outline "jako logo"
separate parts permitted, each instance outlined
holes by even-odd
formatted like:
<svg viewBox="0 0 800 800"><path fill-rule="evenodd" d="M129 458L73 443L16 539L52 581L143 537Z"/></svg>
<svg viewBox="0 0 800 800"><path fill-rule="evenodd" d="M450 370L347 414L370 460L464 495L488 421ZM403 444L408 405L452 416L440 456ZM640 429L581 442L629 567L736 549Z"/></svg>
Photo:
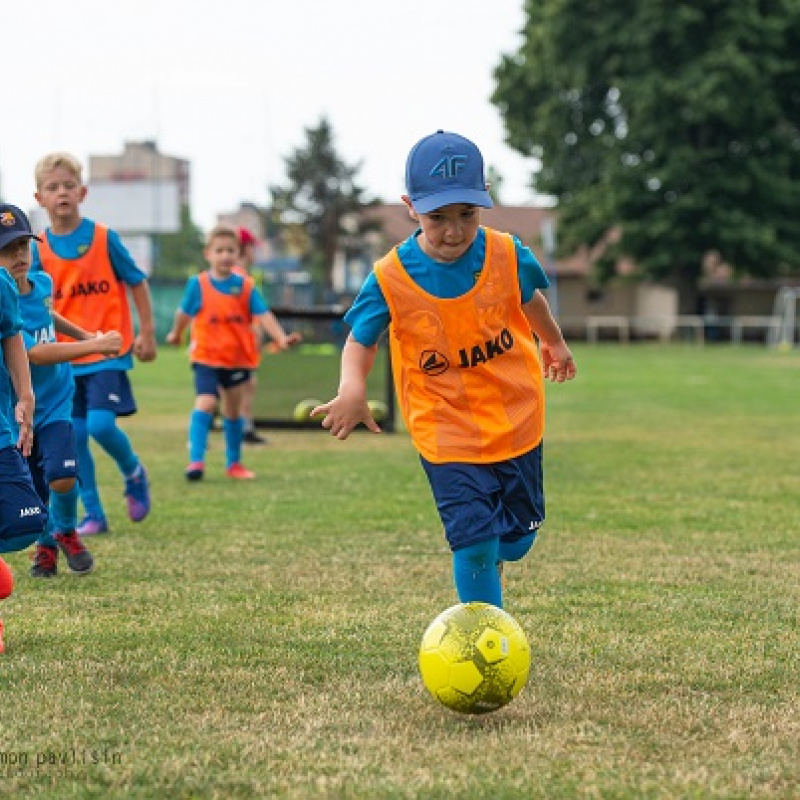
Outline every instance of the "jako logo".
<svg viewBox="0 0 800 800"><path fill-rule="evenodd" d="M422 352L419 363L420 368L428 375L432 376L436 376L441 374L447 370L449 366L449 361L444 355L434 350L427 350Z"/></svg>
<svg viewBox="0 0 800 800"><path fill-rule="evenodd" d="M41 514L41 509L38 507L28 507L20 509L20 518L28 517L37 516Z"/></svg>
<svg viewBox="0 0 800 800"><path fill-rule="evenodd" d="M474 345L470 350L464 348L459 350L460 363L457 365L461 368L470 368L475 367L503 354L513 347L514 341L512 335L508 329L504 328L500 334L491 340L487 340L483 346L478 344Z"/></svg>
<svg viewBox="0 0 800 800"><path fill-rule="evenodd" d="M467 157L463 155L458 155L454 156L447 156L441 159L433 168L430 173L430 177L440 177L446 179L455 177L466 169Z"/></svg>

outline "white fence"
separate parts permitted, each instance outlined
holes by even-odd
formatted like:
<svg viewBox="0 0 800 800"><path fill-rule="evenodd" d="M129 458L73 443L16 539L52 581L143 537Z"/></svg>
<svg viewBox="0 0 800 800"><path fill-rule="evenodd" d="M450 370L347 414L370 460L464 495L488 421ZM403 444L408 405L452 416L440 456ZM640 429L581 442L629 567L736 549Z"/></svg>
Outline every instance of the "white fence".
<svg viewBox="0 0 800 800"><path fill-rule="evenodd" d="M656 339L663 342L688 339L699 346L709 341L726 341L738 345L746 341L760 341L771 346L786 339L785 320L779 316L746 316L726 317L693 315L634 317L615 315L593 315L582 321L586 342L595 344L604 339L627 343L635 339ZM575 330L578 320L571 320L570 330ZM796 335L790 338L790 344L800 338Z"/></svg>

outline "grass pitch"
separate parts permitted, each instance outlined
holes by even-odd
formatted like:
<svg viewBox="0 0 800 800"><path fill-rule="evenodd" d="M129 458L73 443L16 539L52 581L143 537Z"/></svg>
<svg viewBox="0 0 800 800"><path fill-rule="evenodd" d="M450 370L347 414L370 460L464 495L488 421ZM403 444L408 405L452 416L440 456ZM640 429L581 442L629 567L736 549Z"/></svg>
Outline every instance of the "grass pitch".
<svg viewBox="0 0 800 800"><path fill-rule="evenodd" d="M151 518L136 526L125 518L119 477L105 455L97 458L113 533L89 541L98 565L91 576L34 581L24 552L8 557L17 579L15 594L1 605L7 650L0 658L0 796L59 798L795 798L800 792L800 508L800 357L761 349L605 346L575 349L581 374L574 384L549 388L546 451L548 524L527 560L507 568L506 609L525 627L534 653L530 682L513 704L484 718L459 717L435 704L417 676L417 647L429 620L454 602L448 554L425 479L406 435L357 434L343 444L320 432L268 432L270 447L246 450L246 463L259 474L254 484L225 479L221 435L213 434L206 481L184 482L186 424L193 394L183 354L163 349L156 364L138 366L133 376L141 413L125 423L151 474L155 504ZM263 390L295 380L275 357Z"/></svg>

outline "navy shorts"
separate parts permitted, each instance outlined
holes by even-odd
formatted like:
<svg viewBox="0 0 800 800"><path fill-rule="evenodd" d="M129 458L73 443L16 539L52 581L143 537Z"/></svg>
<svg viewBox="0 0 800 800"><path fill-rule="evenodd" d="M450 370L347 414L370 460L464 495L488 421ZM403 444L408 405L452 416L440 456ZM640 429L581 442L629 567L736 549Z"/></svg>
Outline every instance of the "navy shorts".
<svg viewBox="0 0 800 800"><path fill-rule="evenodd" d="M75 390L72 414L73 418L86 418L89 411L96 410L112 411L117 416L129 416L135 414L137 410L130 382L126 370L103 370L92 374L74 376Z"/></svg>
<svg viewBox="0 0 800 800"><path fill-rule="evenodd" d="M47 510L37 493L32 482L30 472L25 460L14 446L0 449L0 553L24 549L36 540L45 529L48 518Z"/></svg>
<svg viewBox="0 0 800 800"><path fill-rule="evenodd" d="M74 429L71 421L58 420L35 431L32 453L27 459L35 489L44 503L49 503L49 484L56 480L64 478L77 478L78 472L76 443Z"/></svg>
<svg viewBox="0 0 800 800"><path fill-rule="evenodd" d="M235 369L215 367L197 363L193 363L195 391L196 395L212 395L219 398L219 388L229 389L248 382L252 371L243 367Z"/></svg>
<svg viewBox="0 0 800 800"><path fill-rule="evenodd" d="M513 542L531 533L535 534L544 521L545 513L542 456L542 444L523 455L506 461L489 464L455 463L434 464L421 457L422 464L428 478L449 546L454 551L497 536L505 542Z"/></svg>

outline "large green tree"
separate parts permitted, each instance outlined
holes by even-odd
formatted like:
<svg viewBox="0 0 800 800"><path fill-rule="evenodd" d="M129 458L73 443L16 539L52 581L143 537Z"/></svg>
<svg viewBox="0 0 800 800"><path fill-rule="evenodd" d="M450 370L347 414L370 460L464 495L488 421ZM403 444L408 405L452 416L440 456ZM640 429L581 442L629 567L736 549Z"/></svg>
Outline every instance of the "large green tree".
<svg viewBox="0 0 800 800"><path fill-rule="evenodd" d="M715 252L740 274L769 277L800 272L800 131L800 0L527 0L522 44L518 52L503 57L496 71L497 84L493 99L504 120L509 144L523 154L539 158L543 168L532 176L532 189L558 199L560 252L605 240L611 227L621 234L608 248L599 268L608 276L620 254L632 257L644 275L693 288L701 275L704 257Z"/></svg>
<svg viewBox="0 0 800 800"><path fill-rule="evenodd" d="M287 182L286 186L271 186L272 207L284 223L301 223L308 236L311 248L309 258L312 269L327 291L332 288L332 272L336 255L345 239L356 237L362 232L361 210L377 202L366 197L365 190L355 180L362 164L349 165L337 154L332 127L326 118L322 117L316 127L305 128L307 142L286 158Z"/></svg>

